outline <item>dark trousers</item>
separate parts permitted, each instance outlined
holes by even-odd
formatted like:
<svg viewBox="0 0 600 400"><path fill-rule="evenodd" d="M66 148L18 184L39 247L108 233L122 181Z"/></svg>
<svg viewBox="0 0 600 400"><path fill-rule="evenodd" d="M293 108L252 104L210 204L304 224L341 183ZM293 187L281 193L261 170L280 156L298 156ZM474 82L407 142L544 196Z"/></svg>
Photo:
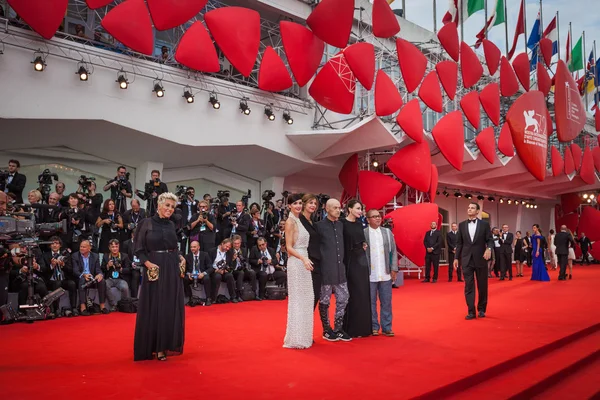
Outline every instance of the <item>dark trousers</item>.
<svg viewBox="0 0 600 400"><path fill-rule="evenodd" d="M425 264L426 272L425 277L426 281L430 279L431 266L433 265L434 274L432 279L437 280L438 278L439 262L440 254L426 253Z"/></svg>
<svg viewBox="0 0 600 400"><path fill-rule="evenodd" d="M38 294L42 298L48 294L48 290L44 282L40 279L34 279L33 284L34 290L34 294ZM18 297L19 301L19 305L23 305L27 303L28 295L28 281L23 281L25 282L21 283Z"/></svg>
<svg viewBox="0 0 600 400"><path fill-rule="evenodd" d="M590 265L590 262L588 256L588 248L582 248L582 257L581 264L579 265L583 265L585 263L589 265Z"/></svg>
<svg viewBox="0 0 600 400"><path fill-rule="evenodd" d="M141 274L140 270L132 268L131 270L131 274L125 277L127 282L130 289L131 297L133 298L137 298L138 296L140 281Z"/></svg>
<svg viewBox="0 0 600 400"><path fill-rule="evenodd" d="M211 276L212 288L212 292L214 297L213 299L215 302L221 282L225 282L227 286L229 293L231 299L236 298L235 283L234 277L232 273L225 273L221 274L215 273Z"/></svg>
<svg viewBox="0 0 600 400"><path fill-rule="evenodd" d="M207 299L216 300L216 293L211 292L212 288L210 275L205 275L202 279L198 279L198 283L203 285L205 291L205 295ZM186 276L184 279L184 293L186 297L191 298L192 294L192 287L194 284L194 280L190 279Z"/></svg>
<svg viewBox="0 0 600 400"><path fill-rule="evenodd" d="M264 271L259 271L257 274L259 285L259 297L265 298L266 292L266 287L268 280L274 280L277 286L285 286L287 278L287 273L281 270L276 270L273 274L269 275Z"/></svg>
<svg viewBox="0 0 600 400"><path fill-rule="evenodd" d="M312 259L314 268L311 274L312 278L314 297L314 306L315 310L319 301L322 283L322 277L320 272L320 268L317 268L319 261L313 260Z"/></svg>
<svg viewBox="0 0 600 400"><path fill-rule="evenodd" d="M560 268L559 273L559 278L565 279L566 277L566 271L568 264L568 255L566 254L559 254L558 256L557 254L558 263Z"/></svg>
<svg viewBox="0 0 600 400"><path fill-rule="evenodd" d="M508 270L508 275L511 279L512 277L512 253L509 253L504 252L500 253L498 258L502 261L500 263L501 271L501 275L502 277L506 277Z"/></svg>
<svg viewBox="0 0 600 400"><path fill-rule="evenodd" d="M465 283L465 297L469 314L475 314L475 278L477 281L477 290L479 294L478 299L477 310L485 312L487 307L488 285L487 268L485 267L476 268L472 260L470 260L468 265L463 267L463 271Z"/></svg>
<svg viewBox="0 0 600 400"><path fill-rule="evenodd" d="M453 280L453 272L454 270L453 265L455 258L455 253L454 253L449 250L448 257L449 264L448 271L449 280ZM460 264L460 259L459 261L459 265L456 271L458 281L462 280L462 267Z"/></svg>
<svg viewBox="0 0 600 400"><path fill-rule="evenodd" d="M532 248L530 247L528 247L526 254L526 259L528 267L531 267L532 263Z"/></svg>
<svg viewBox="0 0 600 400"><path fill-rule="evenodd" d="M502 268L502 259L500 251L500 247L494 247L493 252L494 250L494 263L493 270L496 277L501 276L503 275L501 274Z"/></svg>
<svg viewBox="0 0 600 400"><path fill-rule="evenodd" d="M68 292L71 308L77 308L77 288L76 284L73 280L67 279L62 280L51 280L47 282L47 286L50 291L53 291L59 288L62 288ZM57 299L54 305L58 312L59 303L60 299Z"/></svg>
<svg viewBox="0 0 600 400"><path fill-rule="evenodd" d="M99 301L100 305L105 303L106 291L106 283L104 279L103 280L89 287L92 288L96 288L98 292ZM86 282L84 278L80 276L78 289L79 297L79 301L80 305L85 305L87 300L86 289L81 289L81 286Z"/></svg>
<svg viewBox="0 0 600 400"><path fill-rule="evenodd" d="M243 281L249 281L251 285L252 290L256 293L257 287L257 273L253 270L237 270L232 273L236 282L236 288L239 294L241 294L243 287Z"/></svg>
<svg viewBox="0 0 600 400"><path fill-rule="evenodd" d="M0 307L8 302L8 294L9 278L9 274L3 271L0 271Z"/></svg>

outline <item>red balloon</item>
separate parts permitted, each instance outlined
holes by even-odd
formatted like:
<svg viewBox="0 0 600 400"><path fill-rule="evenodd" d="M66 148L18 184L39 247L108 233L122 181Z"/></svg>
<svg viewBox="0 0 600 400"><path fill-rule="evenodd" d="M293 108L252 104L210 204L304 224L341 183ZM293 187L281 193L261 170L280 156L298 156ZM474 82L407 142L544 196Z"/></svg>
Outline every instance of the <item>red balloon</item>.
<svg viewBox="0 0 600 400"><path fill-rule="evenodd" d="M529 91L530 87L530 64L529 59L526 53L522 53L514 58L512 65L518 79L525 91Z"/></svg>
<svg viewBox="0 0 600 400"><path fill-rule="evenodd" d="M147 4L155 27L158 30L166 30L174 28L185 23L198 14L204 7L208 0L147 0Z"/></svg>
<svg viewBox="0 0 600 400"><path fill-rule="evenodd" d="M45 39L51 39L63 21L67 10L68 0L8 0L8 4L12 7L16 14L21 18L36 32Z"/></svg>
<svg viewBox="0 0 600 400"><path fill-rule="evenodd" d="M596 180L594 168L594 162L592 154L590 148L586 146L583 156L580 172L580 176L585 183L589 185L594 184ZM595 226L600 227L600 224Z"/></svg>
<svg viewBox="0 0 600 400"><path fill-rule="evenodd" d="M495 74L498 68L501 56L501 52L496 45L492 42L484 38L483 43L484 54L489 73L491 76Z"/></svg>
<svg viewBox="0 0 600 400"><path fill-rule="evenodd" d="M559 141L564 142L571 141L576 138L583 129L586 122L586 115L584 106L576 83L563 60L559 60L556 71L555 76L556 81L555 86L555 94L554 98L555 102L555 119L557 134Z"/></svg>
<svg viewBox="0 0 600 400"><path fill-rule="evenodd" d="M498 127L500 120L500 96L499 85L496 83L489 83L480 93L479 99L484 110L494 125Z"/></svg>
<svg viewBox="0 0 600 400"><path fill-rule="evenodd" d="M477 83L483 74L483 68L479 59L471 47L464 42L461 42L461 70L463 82L463 86L468 89Z"/></svg>
<svg viewBox="0 0 600 400"><path fill-rule="evenodd" d="M423 78L427 67L427 59L419 49L413 44L403 39L398 38L396 41L396 45L399 64L402 75L408 92L411 93L416 89Z"/></svg>
<svg viewBox="0 0 600 400"><path fill-rule="evenodd" d="M302 25L293 22L285 21L280 21L280 31L282 40L290 68L299 86L302 87L307 84L316 72L321 61L325 45L323 41L316 36L312 31Z"/></svg>
<svg viewBox="0 0 600 400"><path fill-rule="evenodd" d="M594 163L596 170L600 172L600 147L596 147L592 150L592 154L594 162Z"/></svg>
<svg viewBox="0 0 600 400"><path fill-rule="evenodd" d="M372 10L372 27L374 36L381 38L390 38L400 32L400 27L397 18L387 1L383 0L374 0Z"/></svg>
<svg viewBox="0 0 600 400"><path fill-rule="evenodd" d="M457 27L455 23L451 22L451 23L446 24L439 30L437 35L440 42L443 47L453 60L457 62L459 61L459 37Z"/></svg>
<svg viewBox="0 0 600 400"><path fill-rule="evenodd" d="M222 7L207 12L204 16L205 22L215 41L225 56L238 71L245 77L249 77L254 67L258 53L260 44L260 16L258 12L251 9L239 7Z"/></svg>
<svg viewBox="0 0 600 400"><path fill-rule="evenodd" d="M396 117L396 121L400 127L410 138L416 142L421 143L423 139L423 123L422 114L419 101L418 99L413 99L406 104L400 111Z"/></svg>
<svg viewBox="0 0 600 400"><path fill-rule="evenodd" d="M547 70L544 68L540 62L538 62L536 72L538 88L546 97L551 90L552 82Z"/></svg>
<svg viewBox="0 0 600 400"><path fill-rule="evenodd" d="M353 109L355 94L355 78L342 53L340 52L326 63L324 67L320 70L309 89L309 94L322 106L332 111L343 114L350 114Z"/></svg>
<svg viewBox="0 0 600 400"><path fill-rule="evenodd" d="M476 143L482 154L490 164L494 164L496 156L495 149L495 144L494 127L487 127L477 135L476 139Z"/></svg>
<svg viewBox="0 0 600 400"><path fill-rule="evenodd" d="M558 149L554 146L552 146L551 149L551 159L553 176L558 176L564 172L564 161Z"/></svg>
<svg viewBox="0 0 600 400"><path fill-rule="evenodd" d="M463 97L460 102L460 106L468 120L471 124L476 130L479 128L480 116L480 111L479 92L475 91L470 92Z"/></svg>
<svg viewBox="0 0 600 400"><path fill-rule="evenodd" d="M343 50L344 56L353 73L358 80L367 90L371 90L374 81L375 73L375 52L374 47L372 44L365 42L359 42L350 46Z"/></svg>
<svg viewBox="0 0 600 400"><path fill-rule="evenodd" d="M342 167L338 177L341 184L348 196L352 198L357 196L359 166L358 163L358 155L356 153L349 157Z"/></svg>
<svg viewBox="0 0 600 400"><path fill-rule="evenodd" d="M376 115L381 116L389 115L395 113L402 105L402 99L398 90L398 89L390 78L382 69L377 72L377 77L375 87L375 107Z"/></svg>
<svg viewBox="0 0 600 400"><path fill-rule="evenodd" d="M429 192L430 197L430 201L432 204L435 200L435 199L437 192L439 175L437 167L434 163L431 166L431 182ZM438 227L441 228L441 223L438 223Z"/></svg>
<svg viewBox="0 0 600 400"><path fill-rule="evenodd" d="M565 175L569 175L573 174L576 170L575 163L571 150L568 146L567 148L566 146L564 154L565 168Z"/></svg>
<svg viewBox="0 0 600 400"><path fill-rule="evenodd" d="M575 171L579 171L581 167L582 157L583 153L581 147L575 143L571 143L570 148L574 163Z"/></svg>
<svg viewBox="0 0 600 400"><path fill-rule="evenodd" d="M454 111L447 114L437 122L432 131L432 135L439 149L448 162L457 170L462 170L464 153L464 133L463 116L460 111Z"/></svg>
<svg viewBox="0 0 600 400"><path fill-rule="evenodd" d="M547 38L542 38L539 43L540 49L545 63L549 68L551 65L551 60L553 53L553 43L551 39Z"/></svg>
<svg viewBox="0 0 600 400"><path fill-rule="evenodd" d="M452 101L455 97L457 88L458 74L458 66L455 62L448 60L437 63L435 67L438 77L446 93Z"/></svg>
<svg viewBox="0 0 600 400"><path fill-rule="evenodd" d="M501 130L498 141L498 150L503 154L508 157L514 157L514 146L513 142L512 137L508 123L505 122L502 127Z"/></svg>
<svg viewBox="0 0 600 400"><path fill-rule="evenodd" d="M439 113L443 112L443 100L440 85L438 81L436 71L431 71L425 78L420 86L418 94L422 101L431 109Z"/></svg>
<svg viewBox="0 0 600 400"><path fill-rule="evenodd" d="M307 24L317 36L327 43L335 47L342 49L346 47L351 33L354 15L354 0L322 0L311 13L306 21Z"/></svg>
<svg viewBox="0 0 600 400"><path fill-rule="evenodd" d="M426 192L429 190L431 181L431 158L429 146L424 140L422 143L413 143L406 146L395 153L387 162L387 167L401 180L407 185L422 192Z"/></svg>
<svg viewBox="0 0 600 400"><path fill-rule="evenodd" d="M204 72L216 72L220 71L220 66L218 56L212 40L209 35L204 26L200 21L196 21L184 34L179 43L175 55L176 61L192 69Z"/></svg>
<svg viewBox="0 0 600 400"><path fill-rule="evenodd" d="M126 46L137 52L148 55L152 55L154 50L154 34L150 17L146 5L143 0L128 0L121 3L109 11L101 21L102 27L111 35Z"/></svg>
<svg viewBox="0 0 600 400"><path fill-rule="evenodd" d="M512 67L507 59L503 56L500 63L500 85L501 93L503 97L508 97L512 96L517 93L519 88L517 79Z"/></svg>
<svg viewBox="0 0 600 400"><path fill-rule="evenodd" d="M94 9L100 8L106 6L114 1L112 0L86 0L88 7L89 8L93 10Z"/></svg>
<svg viewBox="0 0 600 400"><path fill-rule="evenodd" d="M366 210L383 208L389 201L393 199L396 193L401 189L402 185L399 181L391 177L378 172L370 171L360 171L358 179L359 183L359 188L361 201L363 202Z"/></svg>
<svg viewBox="0 0 600 400"><path fill-rule="evenodd" d="M291 78L284 63L277 53L272 47L268 46L264 52L260 67L258 78L258 84L259 88L266 91L275 92L283 91L291 87L293 83Z"/></svg>
<svg viewBox="0 0 600 400"><path fill-rule="evenodd" d="M547 120L548 113L543 93L539 91L531 91L521 96L513 103L506 116L512 135L513 140L518 156L533 176L540 181L544 181L546 174L547 146L548 146L548 125L553 122Z"/></svg>

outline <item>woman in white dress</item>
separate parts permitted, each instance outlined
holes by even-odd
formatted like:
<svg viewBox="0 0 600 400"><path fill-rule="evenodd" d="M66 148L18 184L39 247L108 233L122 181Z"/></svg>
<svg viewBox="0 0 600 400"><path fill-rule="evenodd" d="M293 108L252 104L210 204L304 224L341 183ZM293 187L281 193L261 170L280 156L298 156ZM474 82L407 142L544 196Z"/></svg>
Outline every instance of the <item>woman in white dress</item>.
<svg viewBox="0 0 600 400"><path fill-rule="evenodd" d="M552 270L556 270L558 264L557 263L556 246L554 245L555 231L551 229L549 232L549 236L548 236L547 240L550 246L550 253L549 255L551 268Z"/></svg>
<svg viewBox="0 0 600 400"><path fill-rule="evenodd" d="M569 244L568 255L568 263L569 275L568 279L572 279L573 264L576 259L575 249ZM575 240L575 239L571 230L567 229L568 234Z"/></svg>
<svg viewBox="0 0 600 400"><path fill-rule="evenodd" d="M308 256L309 234L299 219L303 204L301 194L291 194L288 199L290 211L285 227L286 248L289 256L287 266L288 292L288 312L286 333L283 346L285 348L303 349L311 347L313 342L314 304L314 297L311 272L314 268Z"/></svg>

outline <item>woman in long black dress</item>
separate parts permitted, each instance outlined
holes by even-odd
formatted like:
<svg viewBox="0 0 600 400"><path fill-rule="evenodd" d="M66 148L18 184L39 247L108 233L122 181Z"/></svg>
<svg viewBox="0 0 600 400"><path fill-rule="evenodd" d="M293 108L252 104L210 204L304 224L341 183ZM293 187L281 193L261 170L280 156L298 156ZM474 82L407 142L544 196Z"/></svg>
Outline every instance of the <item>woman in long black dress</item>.
<svg viewBox="0 0 600 400"><path fill-rule="evenodd" d="M310 237L309 239L308 252L309 258L313 265L313 269L311 272L313 284L314 300L314 307L315 309L319 301L322 280L321 278L320 261L321 257L320 252L320 236L314 225L312 220L314 212L318 209L318 200L316 195L312 194L305 194L302 198L303 206L302 212L299 217L300 221L308 232Z"/></svg>
<svg viewBox="0 0 600 400"><path fill-rule="evenodd" d="M366 246L366 240L364 234L364 229L362 223L359 219L361 217L363 210L362 204L356 200L352 200L348 203L347 210L347 218L343 220L344 228L344 263L346 267L347 283L350 296L344 319L343 330L352 337L361 337L372 335L371 316L370 289L370 270L365 252Z"/></svg>
<svg viewBox="0 0 600 400"><path fill-rule="evenodd" d="M517 277L523 277L523 263L526 259L525 248L526 248L526 244L521 236L521 232L517 230L516 235L514 241L514 259L516 266Z"/></svg>
<svg viewBox="0 0 600 400"><path fill-rule="evenodd" d="M158 199L158 211L153 217L142 220L136 229L134 253L145 267L139 299L134 341L134 361L153 359L155 353L159 361L165 361L167 355L178 355L183 353L185 316L184 309L184 293L182 281L180 274L180 260L177 249L177 238L175 226L169 219L174 212L177 202L177 197L171 193L162 193Z"/></svg>
<svg viewBox="0 0 600 400"><path fill-rule="evenodd" d="M96 226L102 229L100 236L99 249L99 253L104 254L109 253L108 245L110 240L115 239L120 239L119 229L123 229L123 221L121 215L116 209L114 200L108 198L104 203L102 211L96 221Z"/></svg>

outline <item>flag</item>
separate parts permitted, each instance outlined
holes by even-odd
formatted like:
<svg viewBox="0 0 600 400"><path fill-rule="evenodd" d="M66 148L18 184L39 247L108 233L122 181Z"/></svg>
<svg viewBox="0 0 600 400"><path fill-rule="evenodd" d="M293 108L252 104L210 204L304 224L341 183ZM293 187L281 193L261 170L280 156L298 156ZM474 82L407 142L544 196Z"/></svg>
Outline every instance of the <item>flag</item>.
<svg viewBox="0 0 600 400"><path fill-rule="evenodd" d="M571 54L570 61L568 65L571 72L578 71L584 68L583 61L582 41L582 37L580 37L576 44L573 48L573 50Z"/></svg>
<svg viewBox="0 0 600 400"><path fill-rule="evenodd" d="M571 47L570 49L571 41L571 36L570 32L571 31L567 32L566 48L565 55L565 61L568 67L569 63L570 65L571 55Z"/></svg>
<svg viewBox="0 0 600 400"><path fill-rule="evenodd" d="M485 0L449 0L449 8L448 12L444 16L442 21L444 25L445 24L453 22L459 25L468 19L473 14L478 11L484 10L485 4ZM462 9L462 12L458 11Z"/></svg>
<svg viewBox="0 0 600 400"><path fill-rule="evenodd" d="M534 24L533 25L532 30L527 43L527 47L532 50L532 54L530 62L530 72L536 69L538 61L538 50L540 38L540 13L539 11Z"/></svg>
<svg viewBox="0 0 600 400"><path fill-rule="evenodd" d="M546 38L550 39L553 43L553 49L552 53L553 55L558 53L558 30L556 20L556 15L551 22L550 22L546 28L543 33L543 37Z"/></svg>
<svg viewBox="0 0 600 400"><path fill-rule="evenodd" d="M523 9L524 3L523 5L524 0L521 0L519 15L515 31L515 34L513 40L513 44L507 56L508 59L510 60L514 54L519 36L524 33L524 20Z"/></svg>
<svg viewBox="0 0 600 400"><path fill-rule="evenodd" d="M505 20L504 5L504 0L496 0L496 5L492 14L486 22L486 23L482 30L476 35L477 39L475 46L475 48L479 48L479 47L486 36L486 33L493 27L506 22Z"/></svg>

